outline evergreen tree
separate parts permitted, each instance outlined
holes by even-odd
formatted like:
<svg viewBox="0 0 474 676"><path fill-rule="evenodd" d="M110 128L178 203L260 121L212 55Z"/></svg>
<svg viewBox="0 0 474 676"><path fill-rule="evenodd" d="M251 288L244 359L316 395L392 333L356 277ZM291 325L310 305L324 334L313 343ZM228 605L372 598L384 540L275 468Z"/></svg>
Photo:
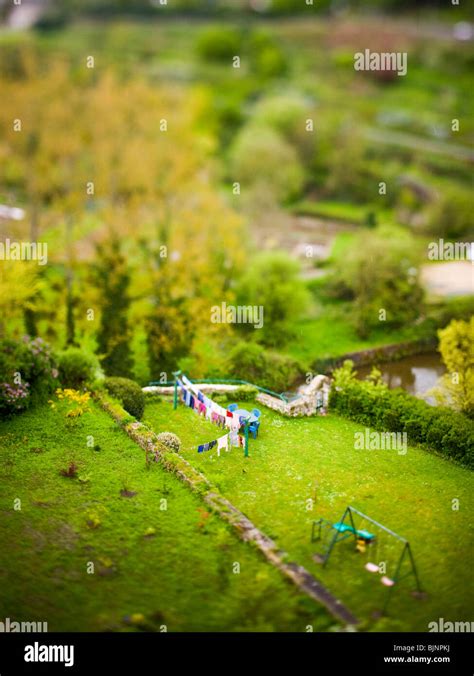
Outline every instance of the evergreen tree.
<svg viewBox="0 0 474 676"><path fill-rule="evenodd" d="M168 275L166 265L162 262L160 270L155 273L154 291L152 295L153 309L146 319L147 342L150 372L153 378L157 379L161 373L166 373L171 380L171 373L178 368L178 360L189 352L191 340L190 328L188 318L188 314L184 298L172 298L172 283Z"/></svg>
<svg viewBox="0 0 474 676"><path fill-rule="evenodd" d="M105 243L97 247L97 260L94 267L96 284L100 295L101 319L98 335L98 349L101 365L108 376L131 377L133 364L130 342L130 329L128 321L128 313L131 301L129 294L130 275L126 259L121 249L120 243L117 238L113 237Z"/></svg>

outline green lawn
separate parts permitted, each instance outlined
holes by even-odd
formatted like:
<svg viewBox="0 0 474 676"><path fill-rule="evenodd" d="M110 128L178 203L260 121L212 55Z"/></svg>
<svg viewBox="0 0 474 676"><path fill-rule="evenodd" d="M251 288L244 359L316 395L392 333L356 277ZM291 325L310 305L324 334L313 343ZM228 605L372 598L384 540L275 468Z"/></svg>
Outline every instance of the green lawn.
<svg viewBox="0 0 474 676"><path fill-rule="evenodd" d="M308 200L304 200L294 205L292 210L295 214L325 218L349 223L350 224L365 224L369 213L374 213L377 217L377 221L385 223L389 223L393 222L393 214L376 204L361 205L350 202L340 202L325 200L320 200L312 202Z"/></svg>
<svg viewBox="0 0 474 676"><path fill-rule="evenodd" d="M220 431L181 405L174 413L170 403L154 400L147 404L145 419L158 431L171 431L179 435L183 443L182 454L205 474L242 511L287 551L292 559L307 567L362 619L365 629L427 631L429 622L440 617L452 620L469 620L474 602L470 575L473 541L472 534L473 480L470 472L424 450L409 446L406 456L394 451L370 451L354 450L354 432L364 430L361 426L337 416L297 419L287 419L263 408L261 432L257 441L250 440L250 458L244 459L242 449L235 449L219 458L214 453L198 455L196 445L214 439ZM311 559L318 547L310 542L311 522L320 516L337 522L349 503L408 539L411 543L427 598L420 601L410 597L408 579L395 591L389 618L374 620L371 613L380 609L385 589L378 576L365 571L366 556L356 553L349 541L338 545L329 566L325 570ZM391 574L399 550L376 530L379 542L371 557L387 562L387 574ZM313 511L307 511L308 499L315 499ZM459 511L452 510L453 499L459 499Z"/></svg>
<svg viewBox="0 0 474 676"><path fill-rule="evenodd" d="M381 324L380 328L373 329L368 339L363 339L358 336L350 319L352 311L351 304L346 302L336 302L332 303L318 303L315 312L316 316L300 320L295 325L295 338L285 346L282 351L300 360L305 368L309 368L317 360L323 360L327 358L336 358L352 352L416 339L422 337L423 333L422 328L408 326L397 329L388 329Z"/></svg>
<svg viewBox="0 0 474 676"><path fill-rule="evenodd" d="M244 543L182 483L155 463L146 471L143 451L103 412L94 405L71 427L66 425L63 403L55 410L45 407L27 412L0 424L0 617L20 621L47 621L50 631L95 631L139 628L158 631L165 624L169 631L304 631L309 623L317 630L326 630L338 624L324 609L296 591L255 549ZM73 460L80 466L78 478L64 478L59 472ZM143 614L144 620L132 626L123 619L134 614ZM137 492L134 497L120 497L122 488ZM96 450L87 446L88 434L93 436ZM89 561L95 563L94 575L86 572ZM21 499L21 511L13 510L15 499ZM162 498L167 500L167 510L160 510ZM154 535L145 536L148 529L154 529ZM240 564L240 573L234 572L236 563Z"/></svg>

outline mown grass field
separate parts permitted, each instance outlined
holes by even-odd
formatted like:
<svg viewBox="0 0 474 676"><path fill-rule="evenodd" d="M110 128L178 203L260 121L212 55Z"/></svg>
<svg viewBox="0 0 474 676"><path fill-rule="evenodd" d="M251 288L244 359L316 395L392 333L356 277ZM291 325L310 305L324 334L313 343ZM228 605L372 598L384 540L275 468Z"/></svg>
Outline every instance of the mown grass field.
<svg viewBox="0 0 474 676"><path fill-rule="evenodd" d="M287 420L267 409L263 410L261 430L258 440L250 442L250 457L246 459L239 448L217 457L215 453L197 454L197 445L218 437L221 431L182 405L174 412L169 402L154 400L147 404L145 419L158 432L166 430L178 434L182 438L184 456L217 485L224 495L287 551L291 559L307 567L362 620L361 628L371 630L428 631L428 623L441 617L457 620L469 620L474 599L470 576L473 546L473 478L469 471L424 450L411 446L405 455L389 450L354 450L354 433L363 429L359 424L334 416ZM350 540L337 546L328 567L324 569L311 558L320 547L310 542L312 520L321 516L334 522L340 520L346 505L352 505L385 525L410 541L427 598L420 600L411 597L409 577L394 592L388 618L377 619L372 615L381 609L386 588L380 582L380 576L365 571L366 560L387 561L387 575L393 574L399 549L378 530L378 547L367 555L357 554ZM453 500L459 500L459 510L453 509ZM371 530L371 526L366 523L357 526ZM313 508L308 511L308 500L313 500ZM243 408L253 407L242 401Z"/></svg>
<svg viewBox="0 0 474 676"><path fill-rule="evenodd" d="M62 403L55 411L45 406L0 423L0 617L18 621L47 621L49 631L124 631L131 630L184 631L305 631L308 624L321 631L338 625L323 609L299 593L250 546L240 541L220 519L207 511L203 502L172 475L155 463L146 471L143 451L103 412L92 403L77 423L67 424ZM73 460L78 466L78 477L69 479L59 474ZM122 489L137 493L132 497L121 497ZM87 447L88 436L92 435L95 448ZM21 500L21 510L14 510L14 500ZM91 561L95 567L93 575L86 571ZM234 573L236 563L240 564L240 573ZM142 615L129 623L133 614Z"/></svg>
<svg viewBox="0 0 474 676"><path fill-rule="evenodd" d="M313 310L315 317L309 317L301 320L294 326L295 339L284 347L283 351L299 360L305 368L311 368L316 359L321 360L328 358L333 359L349 353L417 339L423 337L422 331L410 326L388 330L381 324L380 328L374 329L368 339L363 339L358 336L350 318L351 304L346 302L322 303L315 302Z"/></svg>

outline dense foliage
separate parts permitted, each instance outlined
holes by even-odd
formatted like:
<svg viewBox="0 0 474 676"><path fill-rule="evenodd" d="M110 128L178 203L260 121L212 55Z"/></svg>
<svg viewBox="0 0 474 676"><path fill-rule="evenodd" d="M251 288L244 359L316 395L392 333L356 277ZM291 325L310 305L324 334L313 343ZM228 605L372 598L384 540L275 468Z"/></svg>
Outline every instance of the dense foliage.
<svg viewBox="0 0 474 676"><path fill-rule="evenodd" d="M419 443L457 461L474 468L474 422L461 414L449 409L431 406L425 402L401 390L391 390L377 378L361 381L356 379L352 362L346 361L343 367L335 371L333 387L331 391L330 402L331 409L360 423L386 431L407 433L409 443Z"/></svg>
<svg viewBox="0 0 474 676"><path fill-rule="evenodd" d="M438 331L439 341L439 351L448 372L442 377L442 387L437 390L438 397L442 403L451 405L456 409L464 413L470 418L474 418L474 315L469 321L457 320L452 320L447 327Z"/></svg>
<svg viewBox="0 0 474 676"><path fill-rule="evenodd" d="M381 228L374 231L360 233L350 250L338 260L333 283L336 296L354 301L353 319L359 336L366 337L382 322L389 326L396 327L412 322L423 314L423 291L419 278L417 248L410 235L398 229L390 228Z"/></svg>
<svg viewBox="0 0 474 676"><path fill-rule="evenodd" d="M239 342L231 350L228 357L228 369L230 374L236 378L244 379L256 385L267 388L279 393L289 389L300 374L300 368L298 362L290 357L286 357L270 350L265 350L260 344L254 343Z"/></svg>
<svg viewBox="0 0 474 676"><path fill-rule="evenodd" d="M95 268L95 278L100 295L101 311L101 322L98 334L98 350L102 367L108 376L130 377L133 363L130 344L131 334L128 321L128 313L131 302L129 297L130 275L125 256L122 251L119 238L112 236L110 240L98 246L98 258Z"/></svg>
<svg viewBox="0 0 474 676"><path fill-rule="evenodd" d="M58 360L59 378L64 387L68 388L81 389L87 383L92 382L97 374L98 368L97 360L93 355L89 354L78 348L70 347L58 354Z"/></svg>
<svg viewBox="0 0 474 676"><path fill-rule="evenodd" d="M0 415L6 415L18 412L38 403L45 403L48 397L58 385L56 362L49 345L40 338L32 339L25 335L21 341L6 339L0 340Z"/></svg>
<svg viewBox="0 0 474 676"><path fill-rule="evenodd" d="M119 377L109 377L105 379L104 384L108 392L114 397L119 400L125 410L131 415L139 420L142 418L145 406L145 397L139 385L130 379Z"/></svg>
<svg viewBox="0 0 474 676"><path fill-rule="evenodd" d="M299 264L283 252L270 252L258 254L254 257L252 265L247 268L237 287L237 298L241 305L260 308L262 315L263 325L259 328L251 324L239 324L238 328L241 332L252 333L254 338L259 342L268 346L279 346L293 337L294 329L294 323L301 315L308 305L309 295L299 275L300 269Z"/></svg>

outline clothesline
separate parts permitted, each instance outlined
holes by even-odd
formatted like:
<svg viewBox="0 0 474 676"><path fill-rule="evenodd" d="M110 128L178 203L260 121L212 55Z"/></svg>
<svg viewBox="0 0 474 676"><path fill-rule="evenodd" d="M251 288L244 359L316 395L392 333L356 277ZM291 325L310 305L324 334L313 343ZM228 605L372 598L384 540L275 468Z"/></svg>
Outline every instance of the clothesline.
<svg viewBox="0 0 474 676"><path fill-rule="evenodd" d="M221 450L229 451L229 445L244 447L244 440L238 433L245 418L227 410L202 393L186 376L182 375L181 378L177 378L177 383L180 389L180 397L184 404L191 408L199 415L201 415L213 423L223 428L228 428L229 432L210 442L198 446L198 452L203 452L208 451L217 446L217 453L219 457Z"/></svg>

